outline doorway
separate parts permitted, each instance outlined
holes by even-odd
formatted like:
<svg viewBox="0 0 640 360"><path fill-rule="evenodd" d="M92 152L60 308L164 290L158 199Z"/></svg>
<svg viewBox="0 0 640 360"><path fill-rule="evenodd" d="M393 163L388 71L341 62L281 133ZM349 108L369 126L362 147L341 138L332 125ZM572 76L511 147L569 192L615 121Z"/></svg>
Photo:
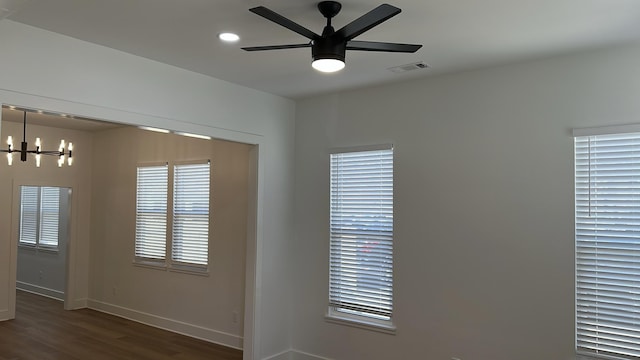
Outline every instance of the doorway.
<svg viewBox="0 0 640 360"><path fill-rule="evenodd" d="M19 185L17 190L19 194L17 198L18 202L14 207L18 218L18 227L12 231L17 231L18 241L17 256L16 289L56 299L65 302L68 262L67 252L70 240L71 210L71 199L72 189L68 187L32 185Z"/></svg>
<svg viewBox="0 0 640 360"><path fill-rule="evenodd" d="M66 286L63 293L53 293L65 297L65 309L91 308L132 318L153 325L168 328L174 327L187 334L242 349L246 358L253 358L256 271L257 215L259 145L240 141L208 140L215 153L224 156L225 160L213 158L215 170L222 170L223 163L236 174L245 173L242 180L231 178L213 180L217 187L226 184L244 188L243 193L219 190L213 202L225 209L238 206L238 199L242 199L247 209L239 216L221 221L244 229L243 243L226 243L225 247L235 252L238 257L221 256L221 240L230 238L228 233L220 233L212 250L214 266L227 262L227 273L236 277L219 277L226 273L213 268L209 276L195 276L183 271L169 271L140 266L131 271L133 250L125 248L133 243L130 237L114 235L122 227L123 221L111 221L115 217L136 208L123 203L135 198L135 192L128 193L126 182L135 182L135 177L128 176L120 165L131 159L131 146L115 146L119 144L140 144L143 153L157 154L168 151L160 149L175 140L168 138L161 143L149 140L156 135L148 130L127 125L79 118L92 124L90 129L67 128L63 131L91 132L90 140L77 133L73 137L75 162L70 169L50 168L68 181L75 195L68 200L72 204L70 237L66 251ZM149 316L151 307L162 303L148 301L135 293L132 284L170 284L176 294L187 294L182 288L192 282L206 286L186 287L196 293L192 298L202 298L204 289L208 289L207 282L216 283L239 294L238 298L216 307L228 306L226 313L220 313L218 317L229 324L226 329L206 328L198 323L203 317L194 318L192 314L211 314L211 302L188 307L197 310L179 315L191 322L193 326L176 316ZM11 176L14 192L12 204L19 203L22 185L48 185L44 183L35 184L32 179L47 177L40 168L13 163L22 167L19 177L16 172ZM19 208L11 216L11 247L14 252L11 278L15 279L14 286L20 288L22 266L17 258L19 239ZM34 133L53 135L56 129L49 127L37 131L38 126L48 126L31 120L28 130ZM193 143L179 143L171 153L192 152L197 148ZM97 194L112 210L103 213L88 194ZM109 148L118 147L123 153L101 152L97 160L88 148ZM112 161L119 165L106 171L113 179L105 184L95 180L107 178L99 174ZM3 138L10 134L4 127L16 124L8 119L6 106L3 110ZM83 171L83 164L98 164L98 176L92 169L87 176ZM242 149L244 161L239 161L237 153L230 148ZM109 220L93 224L92 215ZM9 309L15 313L15 292L12 303L9 298ZM126 138L110 139L116 133L124 134ZM120 239L117 249L109 239ZM134 213L126 216L127 221L136 218ZM42 281L39 271L31 275ZM107 132L111 135L97 136L97 132ZM175 137L178 132L171 134L156 136ZM95 281L88 281L90 270ZM155 280L165 271L162 281ZM153 289L147 288L144 293L149 295ZM92 241L102 236L107 240ZM67 123L74 119L66 118L62 122ZM21 112L23 108L9 108ZM109 146L113 139L118 144ZM217 228L222 229L219 221ZM130 305L134 301L141 303Z"/></svg>

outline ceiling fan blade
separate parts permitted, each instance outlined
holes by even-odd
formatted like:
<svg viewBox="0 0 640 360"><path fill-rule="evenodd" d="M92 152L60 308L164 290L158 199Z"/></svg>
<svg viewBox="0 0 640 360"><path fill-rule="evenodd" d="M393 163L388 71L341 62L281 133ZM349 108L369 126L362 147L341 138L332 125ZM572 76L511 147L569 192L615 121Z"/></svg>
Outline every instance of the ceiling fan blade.
<svg viewBox="0 0 640 360"><path fill-rule="evenodd" d="M311 43L307 43L303 44L299 44L279 45L266 46L246 47L241 48L246 51L257 51L272 50L287 49L298 48L311 47Z"/></svg>
<svg viewBox="0 0 640 360"><path fill-rule="evenodd" d="M394 16L400 13L401 9L388 4L383 4L355 20L336 31L336 35L345 39L348 41Z"/></svg>
<svg viewBox="0 0 640 360"><path fill-rule="evenodd" d="M423 46L422 45L414 44L409 44L391 43L381 42L359 41L348 41L346 48L348 50L370 51L389 52L414 53Z"/></svg>
<svg viewBox="0 0 640 360"><path fill-rule="evenodd" d="M267 19L280 25L305 37L311 40L313 40L319 37L316 33L296 23L273 11L263 6L257 6L248 10Z"/></svg>

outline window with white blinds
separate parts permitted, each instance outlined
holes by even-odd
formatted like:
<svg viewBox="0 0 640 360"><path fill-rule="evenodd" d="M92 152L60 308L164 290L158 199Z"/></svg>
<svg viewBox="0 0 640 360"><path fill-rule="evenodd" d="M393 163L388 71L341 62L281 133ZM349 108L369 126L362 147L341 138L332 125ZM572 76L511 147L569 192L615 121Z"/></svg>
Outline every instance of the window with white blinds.
<svg viewBox="0 0 640 360"><path fill-rule="evenodd" d="M38 222L39 187L33 186L21 186L21 199L20 222L20 228L19 243L23 245L37 246Z"/></svg>
<svg viewBox="0 0 640 360"><path fill-rule="evenodd" d="M208 262L209 226L210 208L209 204L210 184L210 162L200 164L174 165L173 200L173 217L172 260L179 263L184 263L192 265L206 266Z"/></svg>
<svg viewBox="0 0 640 360"><path fill-rule="evenodd" d="M576 342L577 352L589 355L609 358L640 359L640 133L626 133L575 137L575 225L576 247Z"/></svg>
<svg viewBox="0 0 640 360"><path fill-rule="evenodd" d="M348 319L352 318L378 322L390 326L392 317L393 251L393 148L378 150L333 153L330 157L330 253L329 316Z"/></svg>
<svg viewBox="0 0 640 360"><path fill-rule="evenodd" d="M168 174L168 165L163 165L159 166L143 166L137 168L137 188L136 211L135 257L140 259L151 260L164 260L166 257L166 252L167 202Z"/></svg>
<svg viewBox="0 0 640 360"><path fill-rule="evenodd" d="M60 188L55 187L21 186L20 228L19 243L25 245L48 249L57 249L59 237L60 197Z"/></svg>

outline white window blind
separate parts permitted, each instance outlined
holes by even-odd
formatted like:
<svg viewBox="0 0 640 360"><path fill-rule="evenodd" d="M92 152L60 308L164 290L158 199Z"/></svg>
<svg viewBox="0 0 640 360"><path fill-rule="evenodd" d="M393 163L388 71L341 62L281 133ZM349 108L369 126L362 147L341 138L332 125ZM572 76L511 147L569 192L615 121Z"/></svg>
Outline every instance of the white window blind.
<svg viewBox="0 0 640 360"><path fill-rule="evenodd" d="M164 260L166 257L166 241L167 207L168 165L160 166L145 166L137 168L137 190L136 215L135 256L139 258L154 260Z"/></svg>
<svg viewBox="0 0 640 360"><path fill-rule="evenodd" d="M640 359L640 133L575 137L575 203L576 265L576 346L578 352L595 356Z"/></svg>
<svg viewBox="0 0 640 360"><path fill-rule="evenodd" d="M330 194L330 278L329 301L330 309L342 313L380 320L390 320L392 316L393 250L393 149L350 152L332 154L330 160L331 185Z"/></svg>
<svg viewBox="0 0 640 360"><path fill-rule="evenodd" d="M208 262L209 227L210 162L202 164L175 165L174 170L173 222L172 258L175 262L206 266Z"/></svg>
<svg viewBox="0 0 640 360"><path fill-rule="evenodd" d="M41 187L40 212L40 219L39 230L40 234L39 239L39 245L45 247L58 247L60 207L60 188L56 187Z"/></svg>
<svg viewBox="0 0 640 360"><path fill-rule="evenodd" d="M35 186L21 186L21 199L20 222L20 230L19 243L26 245L30 245L37 246L38 221L39 187Z"/></svg>

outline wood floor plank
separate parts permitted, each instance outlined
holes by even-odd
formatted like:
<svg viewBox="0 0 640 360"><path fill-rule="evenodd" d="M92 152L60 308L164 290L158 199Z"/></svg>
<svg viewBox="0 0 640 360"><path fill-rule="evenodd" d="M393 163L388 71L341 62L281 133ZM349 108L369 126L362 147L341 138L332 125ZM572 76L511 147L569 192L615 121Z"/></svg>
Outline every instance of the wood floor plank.
<svg viewBox="0 0 640 360"><path fill-rule="evenodd" d="M17 291L16 319L0 323L0 360L172 360L242 360L242 351L218 345L148 326L121 318L88 309L65 311L62 302L21 291Z"/></svg>

